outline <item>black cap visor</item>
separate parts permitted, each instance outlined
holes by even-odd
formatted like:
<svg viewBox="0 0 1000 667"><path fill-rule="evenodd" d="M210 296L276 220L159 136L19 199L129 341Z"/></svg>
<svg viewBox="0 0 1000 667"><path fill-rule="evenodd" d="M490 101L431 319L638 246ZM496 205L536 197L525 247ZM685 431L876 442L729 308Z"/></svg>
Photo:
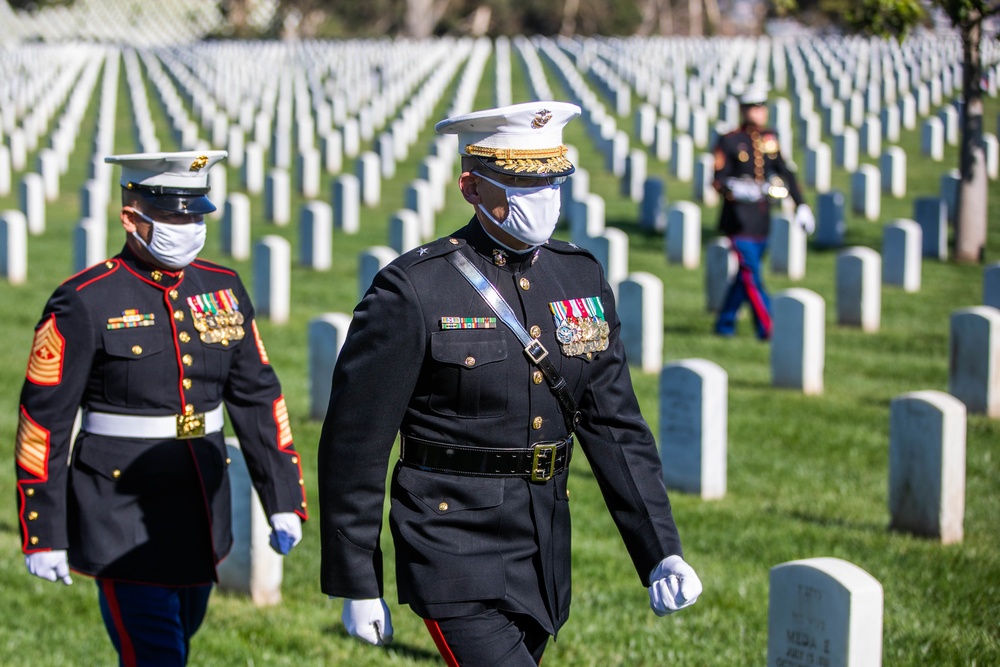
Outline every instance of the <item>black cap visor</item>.
<svg viewBox="0 0 1000 667"><path fill-rule="evenodd" d="M160 210L176 213L199 215L213 212L218 209L207 196L209 188L193 188L187 189L156 186L145 186L129 183L125 188L141 196L145 202L151 206Z"/></svg>

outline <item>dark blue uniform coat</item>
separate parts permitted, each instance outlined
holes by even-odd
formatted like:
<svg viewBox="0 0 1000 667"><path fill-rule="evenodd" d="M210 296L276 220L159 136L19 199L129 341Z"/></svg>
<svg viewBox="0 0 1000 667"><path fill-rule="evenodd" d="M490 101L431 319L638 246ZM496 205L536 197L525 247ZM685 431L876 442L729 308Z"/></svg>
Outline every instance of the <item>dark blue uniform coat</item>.
<svg viewBox="0 0 1000 667"><path fill-rule="evenodd" d="M24 552L67 549L72 569L103 578L164 585L207 584L215 579L215 564L228 553L232 540L226 449L222 431L191 439L140 439L79 433L70 453L71 435L78 407L95 412L156 416L206 412L224 402L267 515L293 511L306 518L304 490L280 386L257 333L252 305L237 274L224 267L198 260L179 272L157 271L141 262L126 248L120 255L84 271L63 283L47 303L36 333L21 400L17 448L18 503ZM212 295L242 313L242 323L223 340L204 342L196 329L189 297Z"/></svg>
<svg viewBox="0 0 1000 667"><path fill-rule="evenodd" d="M571 244L554 240L523 256L510 254L504 267L493 263L494 244L474 218L464 230L404 254L379 273L358 307L334 372L331 398L319 449L323 592L354 599L383 597L382 553L379 545L387 465L396 433L438 442L496 448L528 448L535 442L559 440L568 434L557 400L523 354L523 345L500 320L494 329L442 330L441 317L494 317L487 304L444 255L463 252L497 288L528 330L538 326L538 336L577 400L583 418L576 432L644 586L651 569L664 557L682 552L653 438L639 411L623 352L612 292L595 257ZM399 599L423 617L440 618L474 613L486 604L533 616L552 634L567 620L570 601L570 519L566 471L544 484L520 478L482 478L431 472L397 464L392 475L390 525L394 541ZM556 339L550 302L600 296L610 331L609 348L590 355L564 356Z"/></svg>

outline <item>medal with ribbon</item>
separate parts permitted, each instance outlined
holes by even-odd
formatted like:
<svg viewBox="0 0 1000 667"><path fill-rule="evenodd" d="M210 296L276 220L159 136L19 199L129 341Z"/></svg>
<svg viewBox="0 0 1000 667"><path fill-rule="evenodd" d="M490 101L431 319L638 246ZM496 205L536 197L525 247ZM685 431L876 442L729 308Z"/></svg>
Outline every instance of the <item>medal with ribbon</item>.
<svg viewBox="0 0 1000 667"><path fill-rule="evenodd" d="M549 303L550 309L553 314L556 330L556 337L565 356L575 356L583 354L604 351L608 346L609 326L605 320L603 306L599 297L588 297Z"/></svg>
<svg viewBox="0 0 1000 667"><path fill-rule="evenodd" d="M214 292L188 297L187 302L191 312L195 329L199 332L200 339L206 343L221 343L227 346L230 341L241 340L245 334L243 327L244 317L240 311L238 301L231 288Z"/></svg>

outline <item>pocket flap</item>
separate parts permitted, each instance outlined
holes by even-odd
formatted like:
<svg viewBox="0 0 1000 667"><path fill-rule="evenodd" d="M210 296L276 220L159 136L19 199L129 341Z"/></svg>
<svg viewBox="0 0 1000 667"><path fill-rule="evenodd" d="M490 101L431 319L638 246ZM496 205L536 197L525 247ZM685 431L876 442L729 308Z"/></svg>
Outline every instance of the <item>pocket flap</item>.
<svg viewBox="0 0 1000 667"><path fill-rule="evenodd" d="M164 336L158 331L151 331L135 329L118 329L103 332L103 344L105 352L110 356L137 359L145 358L162 352L164 348Z"/></svg>
<svg viewBox="0 0 1000 667"><path fill-rule="evenodd" d="M447 514L455 511L496 507L503 501L503 479L497 478L471 477L422 471L401 465L397 478L397 483L414 497L438 514Z"/></svg>
<svg viewBox="0 0 1000 667"><path fill-rule="evenodd" d="M505 360L507 356L506 340L497 332L471 331L455 331L435 332L431 334L431 354L433 359L438 362L470 369L487 364Z"/></svg>

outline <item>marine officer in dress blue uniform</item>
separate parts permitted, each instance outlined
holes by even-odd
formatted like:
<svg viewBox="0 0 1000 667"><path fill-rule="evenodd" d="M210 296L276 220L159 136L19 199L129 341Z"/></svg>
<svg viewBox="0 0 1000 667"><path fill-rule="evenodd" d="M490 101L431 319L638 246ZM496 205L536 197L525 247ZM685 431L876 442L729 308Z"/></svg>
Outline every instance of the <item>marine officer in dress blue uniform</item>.
<svg viewBox="0 0 1000 667"><path fill-rule="evenodd" d="M729 238L739 266L736 277L730 285L715 324L715 333L729 337L735 333L738 310L746 300L750 305L758 338L768 340L771 335L770 301L761 277L761 264L767 248L771 205L790 196L796 205L795 222L811 234L815 226L812 211L804 200L793 172L789 170L781 155L775 130L767 128L767 86L755 84L747 88L740 99L741 124L739 128L721 137L715 148L715 171L713 185L724 196L719 225L720 231Z"/></svg>
<svg viewBox="0 0 1000 667"><path fill-rule="evenodd" d="M378 274L357 308L333 375L331 397L319 447L323 592L344 599L342 619L349 633L375 645L392 640L392 625L384 594L380 537L387 468L397 432L402 445L391 476L389 527L393 536L399 601L421 616L448 665L536 665L550 639L566 621L570 610L570 563L569 462L576 443L584 450L655 613L665 615L694 603L703 588L696 573L684 560L652 433L640 414L623 351L613 295L601 266L587 250L551 238L559 215L559 185L574 171L561 137L564 125L581 112L575 105L558 102L532 102L453 117L437 124L438 133L457 135L463 165L458 187L475 213L465 228L402 255Z"/></svg>
<svg viewBox="0 0 1000 667"><path fill-rule="evenodd" d="M227 155L222 151L114 155L105 161L121 165L122 205L120 219L127 238L121 253L66 280L51 296L37 325L22 392L16 446L17 498L27 570L44 579L72 584L70 570L95 577L103 619L122 665L182 665L187 663L190 640L204 617L218 562L228 554L232 542L223 403L272 527L271 546L284 555L301 539L301 523L307 515L300 461L294 447L284 398L255 323L254 311L240 278L232 270L197 258L205 239L204 215L216 209L208 197L208 169ZM79 434L72 437L78 408L81 412Z"/></svg>

